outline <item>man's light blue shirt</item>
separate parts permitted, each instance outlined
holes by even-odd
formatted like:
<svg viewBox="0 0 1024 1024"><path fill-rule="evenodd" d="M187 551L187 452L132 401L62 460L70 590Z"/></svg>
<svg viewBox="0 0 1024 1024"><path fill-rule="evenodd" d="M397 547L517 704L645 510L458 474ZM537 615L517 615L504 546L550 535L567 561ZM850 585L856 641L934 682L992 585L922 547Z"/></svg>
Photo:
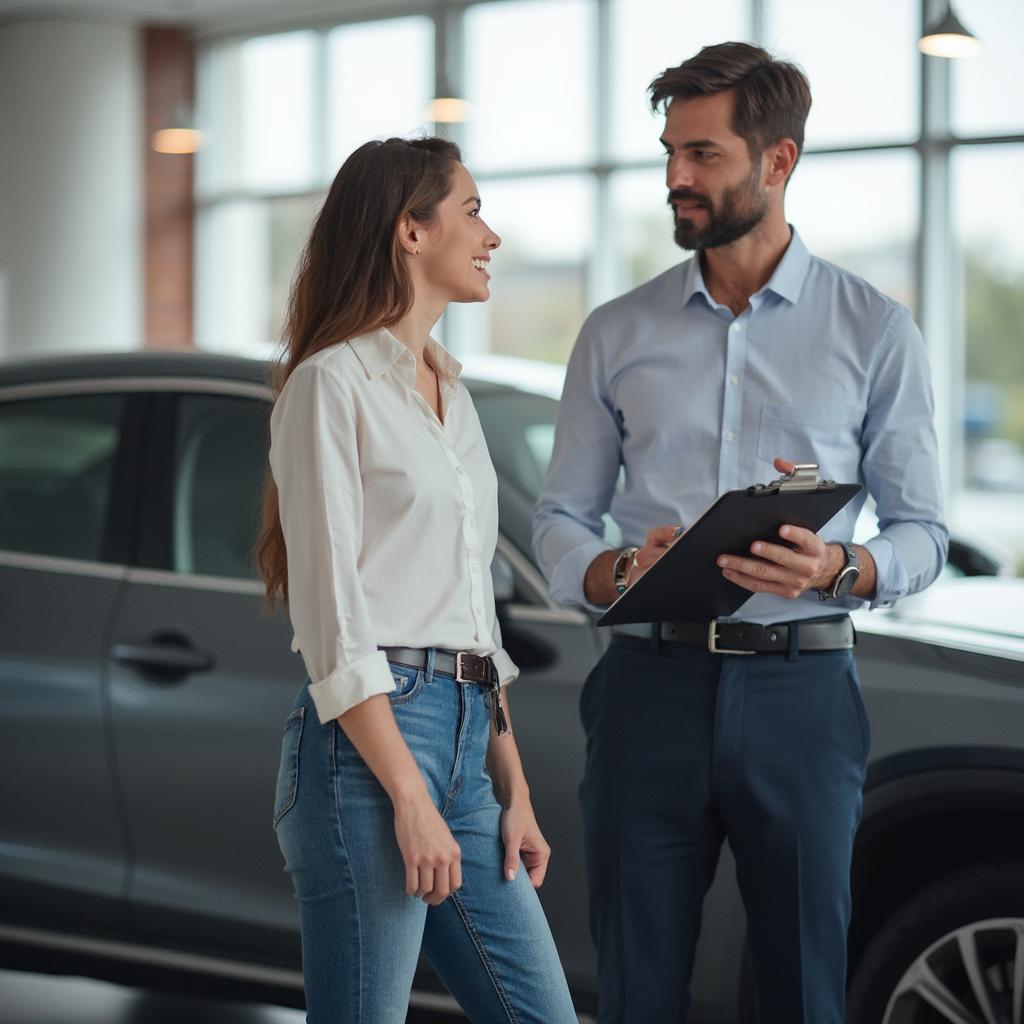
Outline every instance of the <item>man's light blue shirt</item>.
<svg viewBox="0 0 1024 1024"><path fill-rule="evenodd" d="M943 570L949 538L943 521L930 376L923 339L908 310L856 276L810 254L794 229L791 242L772 276L738 317L709 294L696 256L593 312L584 324L569 361L550 468L534 514L534 552L557 602L588 607L582 587L586 569L596 556L613 546L604 539L606 512L619 526L624 544L643 545L649 528L664 524L692 525L721 493L777 478L774 457L819 464L821 477L863 484L875 501L880 533L865 543L876 564L876 607L927 587ZM854 597L822 604L813 591L794 601L768 594L754 594L732 618L764 623L814 617L866 603ZM825 541L849 542L866 495L864 490L819 532ZM625 484L616 488L622 466Z"/></svg>

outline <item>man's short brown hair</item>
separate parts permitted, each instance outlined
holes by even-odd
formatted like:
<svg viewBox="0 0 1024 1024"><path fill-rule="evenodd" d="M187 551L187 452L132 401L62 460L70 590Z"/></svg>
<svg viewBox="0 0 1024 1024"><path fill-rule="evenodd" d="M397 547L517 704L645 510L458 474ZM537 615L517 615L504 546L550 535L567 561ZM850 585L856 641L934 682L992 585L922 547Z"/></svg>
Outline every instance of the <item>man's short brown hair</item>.
<svg viewBox="0 0 1024 1024"><path fill-rule="evenodd" d="M656 111L673 99L689 99L734 90L736 99L731 130L745 140L752 160L756 158L769 146L783 138L790 138L796 143L798 155L802 152L806 119L811 105L810 87L805 73L793 63L778 60L762 48L742 42L728 42L707 47L678 66L666 69L650 84L651 106Z"/></svg>

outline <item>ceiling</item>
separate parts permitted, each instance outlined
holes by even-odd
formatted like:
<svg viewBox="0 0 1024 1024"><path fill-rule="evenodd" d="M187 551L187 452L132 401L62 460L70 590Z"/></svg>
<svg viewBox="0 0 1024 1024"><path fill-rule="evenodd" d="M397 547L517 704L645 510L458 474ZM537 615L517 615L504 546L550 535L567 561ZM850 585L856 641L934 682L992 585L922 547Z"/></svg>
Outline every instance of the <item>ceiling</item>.
<svg viewBox="0 0 1024 1024"><path fill-rule="evenodd" d="M412 7L421 10L431 5L431 0L62 0L0 0L0 22L40 18L59 18L110 21L133 24L152 23L189 25L199 33L220 32L351 16L369 16L389 13Z"/></svg>

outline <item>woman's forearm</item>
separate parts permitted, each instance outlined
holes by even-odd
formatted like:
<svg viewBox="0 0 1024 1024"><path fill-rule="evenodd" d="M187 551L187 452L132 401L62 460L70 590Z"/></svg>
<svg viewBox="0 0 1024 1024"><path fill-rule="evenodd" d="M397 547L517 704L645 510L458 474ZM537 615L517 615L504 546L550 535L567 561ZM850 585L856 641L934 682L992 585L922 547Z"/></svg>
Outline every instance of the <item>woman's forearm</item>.
<svg viewBox="0 0 1024 1024"><path fill-rule="evenodd" d="M510 730L499 734L491 721L487 757L487 766L499 801L506 809L514 802L524 799L529 799L529 791L511 724L511 716L508 698L508 687L502 687L500 691L502 705Z"/></svg>
<svg viewBox="0 0 1024 1024"><path fill-rule="evenodd" d="M387 793L395 806L428 796L424 779L397 725L387 695L378 694L355 705L337 719L346 735Z"/></svg>

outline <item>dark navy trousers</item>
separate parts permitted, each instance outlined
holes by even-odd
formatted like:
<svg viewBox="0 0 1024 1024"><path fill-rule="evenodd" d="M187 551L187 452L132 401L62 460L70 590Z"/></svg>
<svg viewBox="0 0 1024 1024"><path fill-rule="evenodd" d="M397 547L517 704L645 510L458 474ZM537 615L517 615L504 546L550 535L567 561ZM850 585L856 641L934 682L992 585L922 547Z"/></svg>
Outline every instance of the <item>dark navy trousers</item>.
<svg viewBox="0 0 1024 1024"><path fill-rule="evenodd" d="M723 838L730 842L745 907L761 1024L843 1024L847 936L850 914L850 865L853 839L859 820L870 733L851 651L805 653L789 661L785 655L724 656L673 644L616 636L585 682L580 711L587 738L587 765L581 795L585 834L592 934L597 948L600 983L598 1024L665 1024L685 1021L703 898L714 876Z"/></svg>

